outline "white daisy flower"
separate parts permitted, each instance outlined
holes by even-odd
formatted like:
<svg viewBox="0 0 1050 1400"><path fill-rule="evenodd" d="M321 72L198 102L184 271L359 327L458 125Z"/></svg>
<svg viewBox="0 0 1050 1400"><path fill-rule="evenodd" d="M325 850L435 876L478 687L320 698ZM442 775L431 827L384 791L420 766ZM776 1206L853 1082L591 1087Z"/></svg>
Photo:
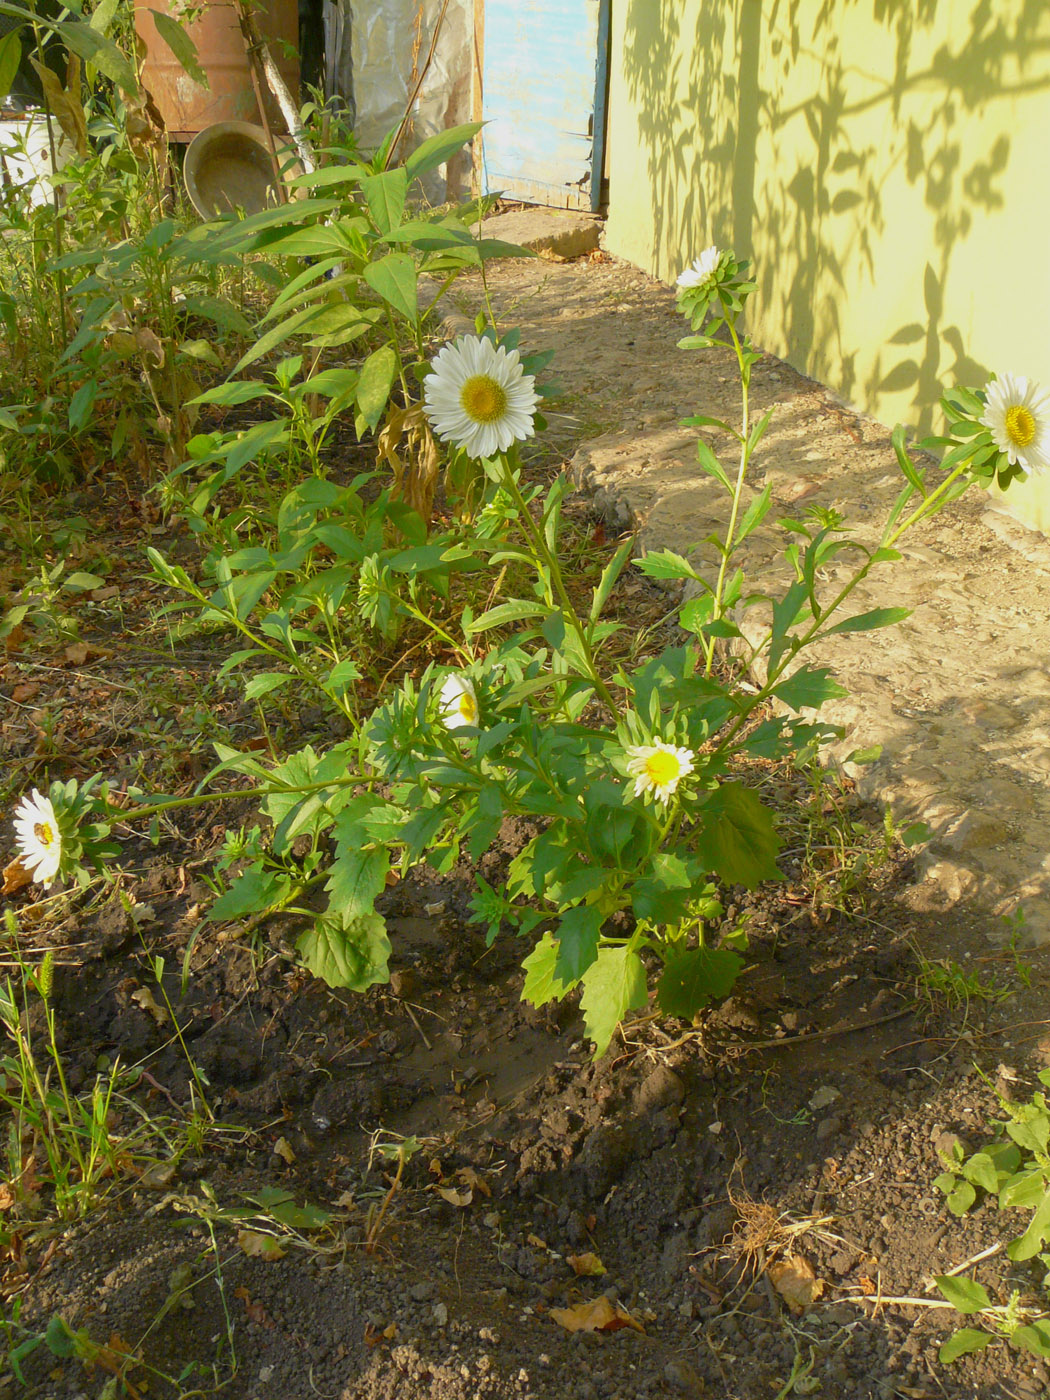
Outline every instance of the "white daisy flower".
<svg viewBox="0 0 1050 1400"><path fill-rule="evenodd" d="M634 796L638 797L647 792L651 792L657 801L666 802L675 791L680 780L693 771L694 753L689 749L668 744L658 739L653 745L626 746L628 774L635 779Z"/></svg>
<svg viewBox="0 0 1050 1400"><path fill-rule="evenodd" d="M432 361L432 371L424 380L424 410L436 434L443 441L451 441L474 458L487 458L506 450L514 443L534 434L533 412L538 401L534 376L523 373L518 351L494 346L487 338L464 336L445 346Z"/></svg>
<svg viewBox="0 0 1050 1400"><path fill-rule="evenodd" d="M986 387L986 410L980 421L990 432L997 447L1008 455L1009 464L1020 466L1025 473L1039 474L1050 469L1050 395L1025 377L1003 374L995 377Z"/></svg>
<svg viewBox="0 0 1050 1400"><path fill-rule="evenodd" d="M717 272L722 255L717 246L711 245L693 263L678 276L677 285L684 289L694 289L705 285L712 280Z"/></svg>
<svg viewBox="0 0 1050 1400"><path fill-rule="evenodd" d="M49 888L57 875L61 858L61 835L51 801L34 788L31 797L23 798L15 812L14 825L17 839L16 844L20 861L33 880Z"/></svg>
<svg viewBox="0 0 1050 1400"><path fill-rule="evenodd" d="M463 727L477 727L479 718L479 707L476 692L472 681L467 677L456 675L448 675L443 682L439 694L439 716L447 729Z"/></svg>

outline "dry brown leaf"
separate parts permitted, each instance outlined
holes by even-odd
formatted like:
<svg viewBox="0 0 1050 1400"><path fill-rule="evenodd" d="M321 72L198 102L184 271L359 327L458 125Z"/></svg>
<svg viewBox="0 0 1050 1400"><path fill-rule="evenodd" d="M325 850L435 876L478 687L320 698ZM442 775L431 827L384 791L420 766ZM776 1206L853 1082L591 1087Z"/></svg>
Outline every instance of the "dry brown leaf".
<svg viewBox="0 0 1050 1400"><path fill-rule="evenodd" d="M468 1188L479 1192L486 1197L491 1198L491 1191L487 1183L481 1175L470 1166L459 1169L456 1173L456 1177Z"/></svg>
<svg viewBox="0 0 1050 1400"><path fill-rule="evenodd" d="M15 1204L15 1198L8 1182L4 1182L0 1184L0 1213L6 1212Z"/></svg>
<svg viewBox="0 0 1050 1400"><path fill-rule="evenodd" d="M435 1157L430 1160L428 1167L429 1174L435 1176L440 1181L444 1180L444 1171L439 1158Z"/></svg>
<svg viewBox="0 0 1050 1400"><path fill-rule="evenodd" d="M3 868L3 882L0 893L5 896L14 893L32 883L33 877L23 863L21 857L18 857Z"/></svg>
<svg viewBox="0 0 1050 1400"><path fill-rule="evenodd" d="M260 1302L253 1300L247 1288L239 1285L234 1291L234 1296L244 1303L246 1312L250 1320L259 1325L272 1329L276 1326L264 1307Z"/></svg>
<svg viewBox="0 0 1050 1400"><path fill-rule="evenodd" d="M48 67L30 55L30 61L37 74L44 91L47 105L56 118L63 133L75 147L79 156L84 157L87 153L87 125L85 112L80 96L81 79L79 58L70 54L68 75L69 89L64 88L58 76Z"/></svg>
<svg viewBox="0 0 1050 1400"><path fill-rule="evenodd" d="M823 1294L824 1282L817 1278L812 1267L804 1257L796 1256L790 1259L775 1261L768 1266L768 1273L774 1287L793 1313L801 1313Z"/></svg>
<svg viewBox="0 0 1050 1400"><path fill-rule="evenodd" d="M88 644L83 642L77 642L64 647L63 656L66 662L73 665L82 665L87 660L90 653L90 648Z"/></svg>
<svg viewBox="0 0 1050 1400"><path fill-rule="evenodd" d="M534 1234L531 1233L526 1236L526 1242L531 1246L538 1249L547 1250L548 1248L546 1241Z"/></svg>
<svg viewBox="0 0 1050 1400"><path fill-rule="evenodd" d="M242 1251L249 1257L258 1258L271 1262L284 1258L285 1251L277 1239L265 1233L247 1229L242 1229L237 1231L237 1242Z"/></svg>
<svg viewBox="0 0 1050 1400"><path fill-rule="evenodd" d="M595 1331L611 1331L629 1328L645 1333L644 1327L621 1306L603 1295L593 1301L580 1303L566 1309L550 1309L550 1317L568 1332Z"/></svg>
<svg viewBox="0 0 1050 1400"><path fill-rule="evenodd" d="M577 1276L586 1276L595 1277L602 1276L607 1272L599 1257L593 1251L579 1255L571 1255L567 1256L567 1262Z"/></svg>
<svg viewBox="0 0 1050 1400"><path fill-rule="evenodd" d="M165 352L160 340L151 328L143 326L135 330L135 342L141 354L153 358L158 367L163 365L165 361Z"/></svg>
<svg viewBox="0 0 1050 1400"><path fill-rule="evenodd" d="M108 600L113 598L119 596L120 590L118 586L114 585L110 585L92 590L88 595L92 601L99 602Z"/></svg>
<svg viewBox="0 0 1050 1400"><path fill-rule="evenodd" d="M442 1186L435 1186L437 1193L447 1202L457 1208L464 1208L473 1202L473 1194L472 1190L458 1191L453 1188Z"/></svg>
<svg viewBox="0 0 1050 1400"><path fill-rule="evenodd" d="M293 1165L296 1161L296 1154L284 1136L278 1138L273 1148L273 1153L279 1157L288 1165Z"/></svg>
<svg viewBox="0 0 1050 1400"><path fill-rule="evenodd" d="M139 1179L139 1185L144 1188L155 1190L163 1190L172 1184L176 1175L176 1168L174 1164L169 1162L157 1163L143 1171Z"/></svg>
<svg viewBox="0 0 1050 1400"><path fill-rule="evenodd" d="M131 993L130 999L151 1015L159 1027L167 1023L169 1016L167 1010L158 1004L149 988L142 987Z"/></svg>
<svg viewBox="0 0 1050 1400"><path fill-rule="evenodd" d="M15 686L11 695L12 700L18 703L23 703L34 697L40 691L40 683L31 681L21 683Z"/></svg>

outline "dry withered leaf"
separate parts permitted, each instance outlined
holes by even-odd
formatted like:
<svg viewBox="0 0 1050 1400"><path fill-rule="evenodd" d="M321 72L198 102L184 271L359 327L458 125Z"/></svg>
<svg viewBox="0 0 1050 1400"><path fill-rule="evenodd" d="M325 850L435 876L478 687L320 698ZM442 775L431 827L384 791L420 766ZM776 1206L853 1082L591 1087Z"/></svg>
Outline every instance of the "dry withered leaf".
<svg viewBox="0 0 1050 1400"><path fill-rule="evenodd" d="M479 1192L486 1197L491 1197L491 1191L487 1183L481 1175L471 1167L467 1166L460 1169L456 1172L456 1178L471 1190Z"/></svg>
<svg viewBox="0 0 1050 1400"><path fill-rule="evenodd" d="M768 1266L768 1273L774 1287L793 1313L801 1313L823 1294L824 1282L817 1278L811 1265L803 1256L797 1255L789 1259L775 1261Z"/></svg>
<svg viewBox="0 0 1050 1400"><path fill-rule="evenodd" d="M13 688L11 695L12 700L18 703L23 703L33 698L39 691L41 687L38 682L29 681L20 683Z"/></svg>
<svg viewBox="0 0 1050 1400"><path fill-rule="evenodd" d="M598 1255L592 1252L579 1255L567 1255L567 1262L577 1276L594 1277L602 1276L607 1272Z"/></svg>
<svg viewBox="0 0 1050 1400"><path fill-rule="evenodd" d="M139 1185L144 1188L155 1190L163 1190L172 1184L176 1175L176 1168L174 1164L169 1162L160 1162L143 1171L139 1179Z"/></svg>
<svg viewBox="0 0 1050 1400"><path fill-rule="evenodd" d="M32 875L23 864L21 857L17 857L3 869L3 883L0 889L0 894L7 895L14 893L32 883Z"/></svg>
<svg viewBox="0 0 1050 1400"><path fill-rule="evenodd" d="M130 1000L134 1002L153 1017L158 1027L162 1026L170 1019L167 1010L158 1004L150 989L146 987L142 987L131 993Z"/></svg>
<svg viewBox="0 0 1050 1400"><path fill-rule="evenodd" d="M8 1182L2 1182L0 1185L0 1213L6 1212L15 1204L15 1198Z"/></svg>
<svg viewBox="0 0 1050 1400"><path fill-rule="evenodd" d="M293 1165L296 1160L296 1154L285 1137L281 1136L276 1141L273 1148L273 1153L280 1158L288 1165Z"/></svg>
<svg viewBox="0 0 1050 1400"><path fill-rule="evenodd" d="M271 1262L284 1258L285 1251L278 1240L268 1234L248 1229L240 1229L237 1233L237 1242L242 1251L249 1257L258 1258Z"/></svg>
<svg viewBox="0 0 1050 1400"><path fill-rule="evenodd" d="M264 1307L260 1302L253 1300L247 1288L242 1285L234 1289L234 1297L243 1302L249 1319L259 1325L272 1329L276 1326Z"/></svg>
<svg viewBox="0 0 1050 1400"><path fill-rule="evenodd" d="M78 666L85 663L90 653L90 648L88 644L83 642L77 642L66 646L63 651L63 657L69 664Z"/></svg>
<svg viewBox="0 0 1050 1400"><path fill-rule="evenodd" d="M458 1191L454 1188L443 1186L435 1186L437 1193L447 1202L457 1208L464 1208L472 1203L474 1193L470 1190Z"/></svg>
<svg viewBox="0 0 1050 1400"><path fill-rule="evenodd" d="M613 1331L628 1328L644 1333L645 1327L619 1304L613 1302L604 1295L592 1301L580 1303L565 1309L554 1308L550 1310L550 1317L568 1332L595 1331Z"/></svg>

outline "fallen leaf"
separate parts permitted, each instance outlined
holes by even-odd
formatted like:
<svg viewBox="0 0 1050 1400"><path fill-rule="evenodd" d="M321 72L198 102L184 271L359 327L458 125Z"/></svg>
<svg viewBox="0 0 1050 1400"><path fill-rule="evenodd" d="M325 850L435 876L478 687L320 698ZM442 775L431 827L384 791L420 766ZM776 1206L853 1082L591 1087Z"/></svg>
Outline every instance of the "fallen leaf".
<svg viewBox="0 0 1050 1400"><path fill-rule="evenodd" d="M480 1174L469 1166L459 1169L456 1173L457 1178L468 1188L478 1191L483 1195L490 1198L492 1193L487 1183Z"/></svg>
<svg viewBox="0 0 1050 1400"><path fill-rule="evenodd" d="M158 1026L163 1026L169 1019L168 1011L157 1003L150 989L143 986L132 993L130 999L151 1015Z"/></svg>
<svg viewBox="0 0 1050 1400"><path fill-rule="evenodd" d="M68 645L62 653L66 661L73 665L81 665L87 660L91 650L87 643L79 642Z"/></svg>
<svg viewBox="0 0 1050 1400"><path fill-rule="evenodd" d="M768 1273L774 1287L793 1313L801 1313L822 1295L824 1288L823 1281L817 1278L812 1267L804 1257L797 1256L788 1260L776 1261L769 1266Z"/></svg>
<svg viewBox="0 0 1050 1400"><path fill-rule="evenodd" d="M0 889L0 894L7 895L14 893L32 883L33 877L23 864L20 856L3 868L3 883Z"/></svg>
<svg viewBox="0 0 1050 1400"><path fill-rule="evenodd" d="M441 1186L435 1186L437 1193L447 1202L457 1208L464 1208L473 1202L473 1194L472 1190L458 1191L453 1188Z"/></svg>
<svg viewBox="0 0 1050 1400"><path fill-rule="evenodd" d="M444 1179L444 1171L439 1158L435 1157L430 1160L428 1167L428 1172L440 1181Z"/></svg>
<svg viewBox="0 0 1050 1400"><path fill-rule="evenodd" d="M569 1255L566 1260L577 1276L602 1276L607 1272L599 1257L593 1251L580 1255Z"/></svg>
<svg viewBox="0 0 1050 1400"><path fill-rule="evenodd" d="M11 1208L14 1204L15 1199L9 1184L5 1182L0 1184L0 1213L5 1212Z"/></svg>
<svg viewBox="0 0 1050 1400"><path fill-rule="evenodd" d="M871 1296L877 1293L877 1286L873 1280L866 1276L862 1276L858 1279L858 1283L864 1296Z"/></svg>
<svg viewBox="0 0 1050 1400"><path fill-rule="evenodd" d="M529 1233L526 1238L527 1244L535 1248L546 1251L548 1247L547 1243L541 1238L534 1234Z"/></svg>
<svg viewBox="0 0 1050 1400"><path fill-rule="evenodd" d="M37 682L23 682L13 688L11 698L17 703L23 703L34 697L40 691L40 684Z"/></svg>
<svg viewBox="0 0 1050 1400"><path fill-rule="evenodd" d="M144 1188L155 1190L164 1190L172 1183L176 1175L176 1169L173 1163L167 1162L155 1164L142 1172L139 1178L139 1185Z"/></svg>
<svg viewBox="0 0 1050 1400"><path fill-rule="evenodd" d="M91 590L88 596L93 601L97 602L106 601L115 597L119 596L120 590L118 586L114 585L109 585L104 587Z"/></svg>
<svg viewBox="0 0 1050 1400"><path fill-rule="evenodd" d="M237 1242L242 1251L249 1257L260 1258L270 1262L278 1260L284 1257L285 1251L280 1244L273 1236L257 1231L246 1229L242 1229L237 1232Z"/></svg>
<svg viewBox="0 0 1050 1400"><path fill-rule="evenodd" d="M603 1295L593 1301L580 1303L566 1309L550 1309L550 1317L568 1332L595 1331L612 1331L628 1328L644 1333L644 1326L618 1304L613 1302Z"/></svg>
<svg viewBox="0 0 1050 1400"><path fill-rule="evenodd" d="M294 1164L296 1160L296 1154L284 1136L278 1138L273 1148L273 1153L284 1161L289 1166Z"/></svg>
<svg viewBox="0 0 1050 1400"><path fill-rule="evenodd" d="M257 1324L273 1330L275 1324L262 1304L252 1299L248 1289L243 1286L238 1286L234 1291L234 1296L244 1303L246 1312L250 1320Z"/></svg>

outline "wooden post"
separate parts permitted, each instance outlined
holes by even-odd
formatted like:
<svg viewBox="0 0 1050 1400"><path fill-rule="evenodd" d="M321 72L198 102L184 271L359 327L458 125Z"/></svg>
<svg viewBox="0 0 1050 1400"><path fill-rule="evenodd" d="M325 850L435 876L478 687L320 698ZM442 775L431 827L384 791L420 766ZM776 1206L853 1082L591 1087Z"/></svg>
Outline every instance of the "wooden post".
<svg viewBox="0 0 1050 1400"><path fill-rule="evenodd" d="M485 0L474 0L473 49L473 75L471 120L477 122L483 120L484 106L483 80ZM476 195L481 195L483 186L483 133L479 132L474 138L472 144L472 192Z"/></svg>

